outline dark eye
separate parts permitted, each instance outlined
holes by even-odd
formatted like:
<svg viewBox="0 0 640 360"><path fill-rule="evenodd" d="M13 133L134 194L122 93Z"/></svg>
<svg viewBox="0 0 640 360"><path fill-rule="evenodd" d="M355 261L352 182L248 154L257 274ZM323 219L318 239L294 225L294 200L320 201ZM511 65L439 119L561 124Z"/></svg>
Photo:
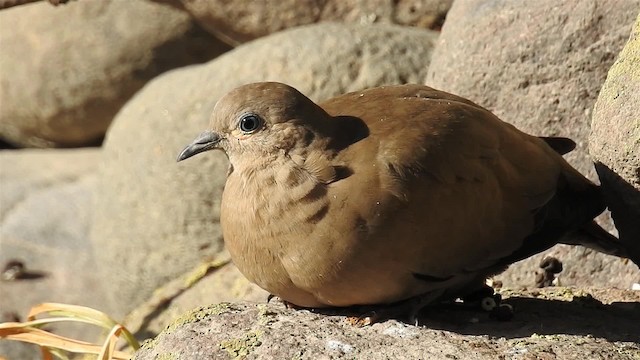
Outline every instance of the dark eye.
<svg viewBox="0 0 640 360"><path fill-rule="evenodd" d="M258 116L254 114L247 114L242 116L239 125L240 130L246 133L250 133L254 132L259 129L262 125L262 119Z"/></svg>

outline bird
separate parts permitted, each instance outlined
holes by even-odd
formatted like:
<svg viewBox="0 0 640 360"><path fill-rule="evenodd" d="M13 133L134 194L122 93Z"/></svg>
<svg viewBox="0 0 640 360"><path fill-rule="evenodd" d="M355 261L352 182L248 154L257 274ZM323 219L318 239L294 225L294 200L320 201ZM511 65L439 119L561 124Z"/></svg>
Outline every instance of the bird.
<svg viewBox="0 0 640 360"><path fill-rule="evenodd" d="M624 256L624 250L616 240L592 220L606 208L600 189L561 157L576 146L572 140L560 137L540 137L526 134L470 100L423 85L387 85L344 94L317 104L292 86L276 82L262 82L243 85L230 91L215 104L208 127L178 155L178 162L210 150L222 150L229 159L229 168L222 196L220 219L225 245L238 269L252 282L288 303L301 308L340 308L354 306L387 306L411 302L412 313L437 300L466 296L482 289L486 278L504 271L510 264L543 251L578 233L595 235L583 245Z"/></svg>

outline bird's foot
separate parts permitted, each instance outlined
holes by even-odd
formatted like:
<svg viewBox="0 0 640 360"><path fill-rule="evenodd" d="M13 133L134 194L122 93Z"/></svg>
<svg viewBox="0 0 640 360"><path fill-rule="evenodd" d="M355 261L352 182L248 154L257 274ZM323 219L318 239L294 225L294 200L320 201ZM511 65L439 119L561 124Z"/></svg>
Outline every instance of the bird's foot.
<svg viewBox="0 0 640 360"><path fill-rule="evenodd" d="M380 322L386 320L381 318L377 311L373 310L358 316L348 316L346 319L349 324L356 327L362 327L371 325L377 322Z"/></svg>
<svg viewBox="0 0 640 360"><path fill-rule="evenodd" d="M489 316L494 319L502 321L507 321L512 319L514 315L513 307L511 305L502 303L502 298L500 294L496 293L492 287L485 285L479 289L463 297L462 300L464 304L490 313Z"/></svg>
<svg viewBox="0 0 640 360"><path fill-rule="evenodd" d="M276 301L282 303L285 307L287 309L295 309L293 310L305 309L290 302L284 300L276 295L270 293L267 297L267 301L265 302L269 303L273 301L271 300Z"/></svg>
<svg viewBox="0 0 640 360"><path fill-rule="evenodd" d="M403 301L387 305L361 306L357 307L357 311L363 315L347 317L347 322L354 326L361 327L370 325L392 319L405 320L409 323L417 326L419 325L418 316L421 310L428 305L432 303L442 295L440 290L416 296Z"/></svg>
<svg viewBox="0 0 640 360"><path fill-rule="evenodd" d="M488 285L484 285L476 290L462 297L461 299L465 305L474 308L478 308L485 311L489 312L500 305L502 299L500 294L495 293L494 289Z"/></svg>

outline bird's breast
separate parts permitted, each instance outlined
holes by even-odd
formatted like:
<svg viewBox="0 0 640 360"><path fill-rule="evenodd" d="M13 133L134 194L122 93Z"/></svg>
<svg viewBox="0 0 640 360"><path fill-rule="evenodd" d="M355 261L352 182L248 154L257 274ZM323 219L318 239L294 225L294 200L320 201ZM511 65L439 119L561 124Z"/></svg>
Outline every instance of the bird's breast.
<svg viewBox="0 0 640 360"><path fill-rule="evenodd" d="M335 216L337 209L332 209L332 203L329 198L329 185L318 182L315 178L294 164L282 164L259 169L235 169L227 180L222 201L221 221L226 245L235 263L247 278L266 290L293 302L287 295L300 297L299 292L320 286L322 282L331 281L340 265L341 259L346 257L349 250L343 245L351 243L343 239L346 234L327 218ZM318 254L323 254L323 262L317 262ZM334 202L334 207L339 206L339 202Z"/></svg>

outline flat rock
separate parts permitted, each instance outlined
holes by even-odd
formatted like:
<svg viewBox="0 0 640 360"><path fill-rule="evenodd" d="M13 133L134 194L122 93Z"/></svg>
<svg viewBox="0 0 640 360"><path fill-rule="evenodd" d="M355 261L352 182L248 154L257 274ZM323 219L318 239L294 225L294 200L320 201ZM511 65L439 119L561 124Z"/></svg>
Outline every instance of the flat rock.
<svg viewBox="0 0 640 360"><path fill-rule="evenodd" d="M74 1L62 6L53 7L44 1L3 10L0 15L0 105L0 138L17 146L44 147L60 147L79 146L99 142L116 113L125 102L150 79L163 72L176 67L207 61L230 48L199 28L184 11L145 0L127 1L101 0L97 1Z"/></svg>
<svg viewBox="0 0 640 360"><path fill-rule="evenodd" d="M288 30L243 45L206 64L173 71L152 81L123 108L109 130L104 146L104 159L99 181L93 219L92 240L96 249L103 249L96 254L103 281L118 289L113 295L114 316L122 316L144 302L156 288L181 275L198 264L214 258L222 248L222 236L219 224L220 200L228 165L225 156L219 153L176 164L176 156L207 124L214 104L222 95L241 84L269 80L289 83L317 100L378 85L417 82L425 76L437 34L433 31L395 26L320 24Z"/></svg>
<svg viewBox="0 0 640 360"><path fill-rule="evenodd" d="M392 320L361 328L350 325L343 316L289 309L280 304L226 303L200 308L182 316L155 338L145 343L135 356L137 360L165 358L192 359L212 358L221 359L251 358L256 359L398 359L588 359L635 359L640 353L640 346L637 335L640 331L640 292L591 289L587 291L568 288L558 288L551 291L505 291L506 302L512 305L517 313L512 321L504 322L489 319L487 314L451 306L442 306L426 310L420 320L421 327Z"/></svg>
<svg viewBox="0 0 640 360"><path fill-rule="evenodd" d="M530 134L564 136L571 138L577 142L577 149L566 156L567 160L580 171L593 180L597 180L592 160L587 150L592 109L610 66L628 38L633 23L640 9L640 0L623 0L561 1L546 0L523 3L500 0L459 0L454 3L447 16L426 80L428 85L466 97L490 110L503 120ZM539 262L546 256L557 254L566 265L563 280L565 285L590 285L613 286L628 290L632 283L640 281L640 272L635 264L577 247L557 247L513 266L499 278L513 286L518 285L518 279L533 279ZM614 224L604 215L601 219L604 227L612 232Z"/></svg>
<svg viewBox="0 0 640 360"><path fill-rule="evenodd" d="M629 39L609 72L594 108L591 133L589 140L589 150L596 162L596 169L601 180L612 216L621 239L634 249L635 258L640 260L640 227L638 223L640 216L640 16L639 16Z"/></svg>

